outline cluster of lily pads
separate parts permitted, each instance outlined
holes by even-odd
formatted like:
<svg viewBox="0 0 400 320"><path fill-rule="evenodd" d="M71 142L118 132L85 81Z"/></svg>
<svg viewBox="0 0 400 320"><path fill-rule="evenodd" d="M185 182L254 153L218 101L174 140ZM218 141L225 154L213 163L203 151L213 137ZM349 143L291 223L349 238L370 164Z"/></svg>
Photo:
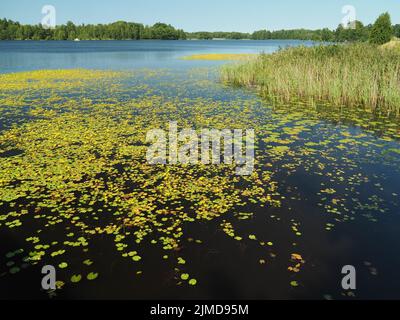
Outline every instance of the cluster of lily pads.
<svg viewBox="0 0 400 320"><path fill-rule="evenodd" d="M24 248L13 248L8 252L0 276L13 276L32 266L45 262L65 271L57 282L58 288L75 285L85 279L91 281L101 277L90 255L90 243L99 237L107 237L119 255L136 266L143 261L142 243L151 243L163 250L163 260L174 259L174 252L179 251L182 241L189 238L188 227L192 224L217 221L222 232L235 241L249 241L270 251L278 239L270 239L268 235L240 234L235 230L244 221L253 219L252 208L271 208L284 206L288 198L304 201L301 182L295 185L285 182L298 173L317 177L318 184L312 186L318 205L326 215L324 229L334 231L335 225L363 216L373 222L393 205L398 205L398 194L386 194L384 187L385 176L378 173L372 176L364 172L361 165L385 164L399 173L398 139L400 135L399 127L385 120L358 122L361 118L347 119L358 126L351 127L336 118L330 119L313 106L301 112L293 108L293 104L274 106L256 97L225 88L204 70L191 71L178 81L171 81L169 72L144 71L135 73L81 70L51 70L0 75L0 88L0 233L12 233L24 240ZM147 142L145 133L154 128L167 129L169 121L177 121L180 128L256 129L256 169L251 176L238 177L233 167L228 165L165 166L149 164L146 160ZM182 255L176 259L177 282L193 286L208 279L199 279L179 267L188 263ZM287 258L288 272L299 275L306 262L295 249ZM288 227L299 242L302 236L302 222L292 218ZM84 255L88 258L81 263L87 269L71 268L67 256ZM289 285L298 287L302 278L291 278ZM365 185L371 187L371 194L361 194ZM280 253L271 251L269 256L273 259ZM271 215L271 221L280 220L279 216ZM261 265L268 264L265 259L259 259Z"/></svg>

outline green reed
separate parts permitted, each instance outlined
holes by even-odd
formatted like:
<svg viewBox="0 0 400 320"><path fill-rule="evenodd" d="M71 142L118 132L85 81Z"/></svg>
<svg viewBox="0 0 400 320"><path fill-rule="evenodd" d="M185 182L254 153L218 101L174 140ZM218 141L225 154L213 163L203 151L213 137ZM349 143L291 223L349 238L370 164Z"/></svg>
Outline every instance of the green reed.
<svg viewBox="0 0 400 320"><path fill-rule="evenodd" d="M272 54L262 54L256 59L240 64L227 65L222 68L221 77L223 81L235 85L257 87L263 95L277 97L289 101L296 97L327 102L342 106L364 107L369 111L379 110L391 114L400 115L400 50L390 50L367 44L349 44L347 45L336 45L308 47L300 47L284 49Z"/></svg>

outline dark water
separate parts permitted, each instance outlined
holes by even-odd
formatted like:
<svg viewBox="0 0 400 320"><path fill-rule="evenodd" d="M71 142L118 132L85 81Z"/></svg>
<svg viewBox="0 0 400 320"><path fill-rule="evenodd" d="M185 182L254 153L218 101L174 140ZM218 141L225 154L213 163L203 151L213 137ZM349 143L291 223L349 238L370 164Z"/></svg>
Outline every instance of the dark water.
<svg viewBox="0 0 400 320"><path fill-rule="evenodd" d="M122 70L135 70L135 74L124 82L124 87L111 95L119 101L161 95L165 101L185 101L169 119L189 120L199 115L199 110L194 110L199 101L216 102L215 108L207 111L211 118L219 116L226 119L240 115L255 127L259 140L257 154L259 158L258 171L271 173L281 199L280 206L262 208L249 202L240 212L252 213L251 219L239 220L235 209L209 222L192 223L185 226L185 233L178 251L170 255L186 259L185 271L195 276L199 283L194 287L182 285L177 278L175 261L163 261L163 249L145 242L140 245L142 275L136 276L137 269L116 251L114 242L104 235L91 238L89 242L90 257L101 277L93 282L82 281L79 285L68 285L57 294L59 298L172 299L400 299L400 278L397 274L400 267L400 242L399 189L400 183L399 126L396 120L355 110L341 110L323 104L312 105L298 101L288 104L260 99L255 93L246 90L227 87L218 82L217 66L226 62L184 61L180 57L202 53L243 53L272 52L286 46L303 44L297 41L182 41L94 42L0 42L0 73L41 69L63 69L78 68ZM15 274L10 274L7 253L26 246L25 237L32 235L31 225L38 225L31 216L25 216L22 228L12 229L0 224L0 289L0 298L34 297L46 299L48 294L40 291L40 263ZM346 265L354 265L357 271L357 290L347 292L341 288L341 268ZM61 239L71 231L68 221L50 229L41 228L41 240L45 243ZM4 132L14 123L24 123L30 120L19 113L19 120L13 117L13 110L4 109L2 116ZM220 230L223 220L233 223L236 234L243 236L243 241L235 241ZM72 267L88 257L86 253L67 252L65 257ZM111 97L109 92L95 92L73 93L99 101ZM71 275L81 272L78 266L74 270L59 271L66 283ZM20 155L20 149L0 156L6 158ZM13 209L3 204L0 209L3 216ZM273 246L261 245L257 241L273 242ZM259 241L249 240L248 235L255 235ZM139 110L137 114L146 116L146 110ZM301 255L301 259L290 258L294 254ZM202 239L201 245L190 239ZM44 262L54 263L49 256ZM297 273L287 268L299 268ZM288 144L291 150L281 149ZM290 285L295 280L298 287Z"/></svg>

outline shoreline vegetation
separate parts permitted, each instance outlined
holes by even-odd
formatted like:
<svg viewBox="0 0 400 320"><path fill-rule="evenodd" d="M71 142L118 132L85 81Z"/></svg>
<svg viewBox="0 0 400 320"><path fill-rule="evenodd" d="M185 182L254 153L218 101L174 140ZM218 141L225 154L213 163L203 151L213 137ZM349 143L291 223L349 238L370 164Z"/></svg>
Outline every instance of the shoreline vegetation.
<svg viewBox="0 0 400 320"><path fill-rule="evenodd" d="M308 100L328 102L338 106L347 106L362 107L369 111L379 111L400 117L400 41L393 41L388 44L380 46L364 43L359 43L342 45L338 44L325 46L287 48L272 54L261 54L256 59L243 63L223 66L221 72L221 81L233 85L257 88L262 96L274 97L289 102L295 97Z"/></svg>
<svg viewBox="0 0 400 320"><path fill-rule="evenodd" d="M351 25L345 26L341 24L334 30L327 28L313 30L303 29L281 30L270 31L268 30L259 30L252 33L234 32L208 32L204 31L196 32L186 32L182 29L178 29L169 24L159 23L149 26L139 23L120 21L108 24L88 24L76 25L72 22L68 22L63 25L59 25L52 29L47 28L41 24L35 25L25 25L5 18L0 20L0 40L73 40L77 39L82 40L306 40L328 42L352 42L356 41L363 42L370 40L370 36L374 31L374 24L364 25L361 21L356 21ZM400 37L400 24L391 26L393 33L396 37Z"/></svg>
<svg viewBox="0 0 400 320"><path fill-rule="evenodd" d="M262 54L256 59L243 64L224 66L221 72L221 80L230 84L257 88L263 96L274 97L290 102L295 97L312 101L327 102L337 106L354 107L361 107L370 112L378 111L398 117L400 116L400 41L394 37L394 31L389 13L385 13L380 16L371 28L369 35L368 42L357 42L344 44L322 45L310 47L303 46L284 49L270 55Z"/></svg>

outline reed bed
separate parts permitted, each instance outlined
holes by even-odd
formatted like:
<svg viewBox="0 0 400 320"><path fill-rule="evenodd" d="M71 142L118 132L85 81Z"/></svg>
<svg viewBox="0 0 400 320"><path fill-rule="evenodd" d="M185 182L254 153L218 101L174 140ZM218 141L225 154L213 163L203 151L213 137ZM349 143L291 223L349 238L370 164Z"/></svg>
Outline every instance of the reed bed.
<svg viewBox="0 0 400 320"><path fill-rule="evenodd" d="M284 49L272 54L262 54L257 58L245 63L229 65L222 67L221 77L224 82L241 86L257 87L264 96L276 96L290 102L294 97L327 102L342 106L364 107L370 111L380 110L390 114L400 115L400 50L388 50L368 44L349 44L347 45L335 45L308 47L300 47Z"/></svg>

